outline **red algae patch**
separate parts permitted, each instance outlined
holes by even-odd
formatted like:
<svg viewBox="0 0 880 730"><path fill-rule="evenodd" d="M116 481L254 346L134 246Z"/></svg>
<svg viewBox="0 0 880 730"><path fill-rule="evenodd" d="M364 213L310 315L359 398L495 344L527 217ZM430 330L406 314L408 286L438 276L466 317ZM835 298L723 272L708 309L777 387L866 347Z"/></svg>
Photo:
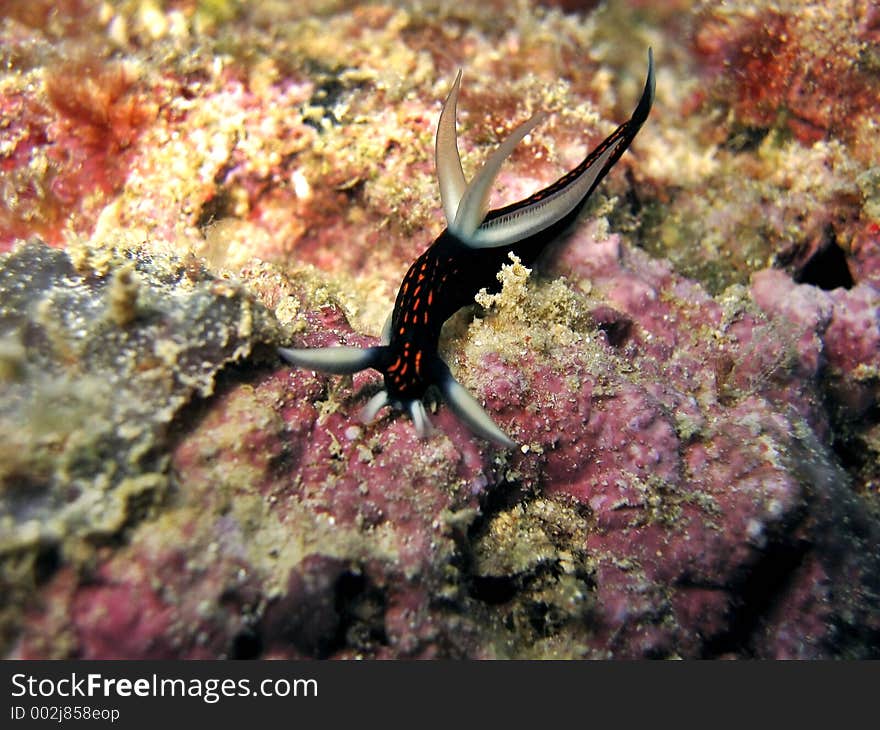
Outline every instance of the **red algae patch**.
<svg viewBox="0 0 880 730"><path fill-rule="evenodd" d="M868 19L871 3L856 3L849 14L824 3L787 2L778 5L776 9L763 9L751 3L727 3L724 8L711 6L699 16L694 36L696 54L718 81L713 93L717 101L730 105L738 123L747 126L767 128L776 125L779 119L801 143L808 145L831 136L853 141L876 111L880 84L865 45L870 25ZM727 69L736 69L735 75L722 73Z"/></svg>

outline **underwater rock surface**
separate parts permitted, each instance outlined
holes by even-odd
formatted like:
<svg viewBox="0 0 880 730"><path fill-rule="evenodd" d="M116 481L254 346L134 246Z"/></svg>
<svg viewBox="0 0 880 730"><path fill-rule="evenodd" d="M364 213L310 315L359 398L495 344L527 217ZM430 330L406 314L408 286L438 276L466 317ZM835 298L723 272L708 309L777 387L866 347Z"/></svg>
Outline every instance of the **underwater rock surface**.
<svg viewBox="0 0 880 730"><path fill-rule="evenodd" d="M407 657L880 657L880 147L864 122L877 116L878 18L867 2L843 12L821 3L675 3L674 11L630 3L493 4L472 10L437 4L324 8L217 3L116 5L83 1L62 6L37 2L7 15L0 29L4 73L0 91L0 653L25 658ZM438 431L420 441L407 417L387 411L367 427L356 416L380 382L373 371L339 378L288 368L275 355L276 346L374 345L404 271L439 231L440 206L431 159L438 106L459 64L465 67L458 126L467 175L510 129L540 106L557 112L525 141L501 175L496 205L517 200L560 176L627 114L639 88L647 44L658 58L658 101L644 129L573 230L530 271L513 259L499 274L503 287L449 321L442 352L453 371L522 448L505 452L472 435L441 402L430 415Z"/></svg>
<svg viewBox="0 0 880 730"><path fill-rule="evenodd" d="M276 332L271 316L239 286L212 277L195 262L156 261L147 251L104 252L75 251L73 256L34 240L0 257L0 337L2 344L2 379L0 383L0 464L0 550L5 610L10 610L28 582L83 553L90 553L94 544L114 542L131 525L155 515L173 487L168 472L171 423L195 394L207 398L213 391L216 374L225 365L250 355L254 344Z"/></svg>

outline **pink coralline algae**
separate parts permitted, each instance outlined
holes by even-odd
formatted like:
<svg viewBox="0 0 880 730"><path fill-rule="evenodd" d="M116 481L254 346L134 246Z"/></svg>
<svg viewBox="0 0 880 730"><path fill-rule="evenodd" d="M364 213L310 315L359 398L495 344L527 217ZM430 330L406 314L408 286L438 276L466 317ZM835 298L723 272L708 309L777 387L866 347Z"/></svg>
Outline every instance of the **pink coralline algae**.
<svg viewBox="0 0 880 730"><path fill-rule="evenodd" d="M781 3L674 3L674 11L634 0L624 3L492 3L446 13L373 4L338 10L225 3L36 3L3 19L0 154L0 651L7 657L146 658L827 658L880 656L880 193L876 134L877 15L869 4ZM459 64L466 68L458 135L466 174L521 120L543 106L556 112L522 144L499 178L499 206L557 179L628 114L640 90L648 37L657 59L657 99L651 118L574 229L530 270L513 256L499 273L500 293L484 293L445 326L440 351L456 376L518 445L507 451L477 438L439 402L430 409L436 432L419 440L409 419L390 412L366 426L357 413L382 384L377 372L335 377L283 365L276 347L374 346L404 271L439 232L439 199L430 159L439 105Z"/></svg>

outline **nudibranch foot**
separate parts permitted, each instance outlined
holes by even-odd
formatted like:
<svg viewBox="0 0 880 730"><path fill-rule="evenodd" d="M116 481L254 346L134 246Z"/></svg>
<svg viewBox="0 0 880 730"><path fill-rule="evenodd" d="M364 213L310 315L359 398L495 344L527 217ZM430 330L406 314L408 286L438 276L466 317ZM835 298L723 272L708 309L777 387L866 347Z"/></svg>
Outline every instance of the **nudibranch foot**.
<svg viewBox="0 0 880 730"><path fill-rule="evenodd" d="M440 112L435 147L435 162L442 205L448 227L410 267L399 290L393 311L382 330L381 345L364 349L345 347L278 350L284 359L297 366L337 374L351 374L367 368L377 369L384 375L385 388L374 396L361 411L361 420L368 424L386 404L408 412L420 437L427 437L433 430L421 399L429 387L436 385L452 410L475 434L507 449L516 446L470 393L455 380L437 352L442 323L473 300L479 289L495 290L497 271L512 251L525 262L533 262L548 243L574 222L585 201L629 146L650 113L654 96L653 53L648 49L648 70L643 92L632 115L570 171L554 183L519 202L486 212L490 190L502 165L520 141L547 117L542 111L517 127L486 160L469 183L463 173L456 139L456 111L461 79L460 71Z"/></svg>
<svg viewBox="0 0 880 730"><path fill-rule="evenodd" d="M415 427L417 436L422 439L429 437L434 429L425 409L423 402L420 400L413 400L408 403L408 408L411 419Z"/></svg>
<svg viewBox="0 0 880 730"><path fill-rule="evenodd" d="M365 425L372 423L379 411L384 407L390 403L388 393L384 390L379 390L360 411L359 418Z"/></svg>

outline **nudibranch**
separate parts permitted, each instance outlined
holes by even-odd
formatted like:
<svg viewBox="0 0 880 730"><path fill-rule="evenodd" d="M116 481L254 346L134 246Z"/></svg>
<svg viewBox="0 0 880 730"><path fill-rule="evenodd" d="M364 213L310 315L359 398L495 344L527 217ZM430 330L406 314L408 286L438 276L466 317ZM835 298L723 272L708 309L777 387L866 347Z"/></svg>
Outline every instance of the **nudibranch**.
<svg viewBox="0 0 880 730"><path fill-rule="evenodd" d="M410 267L401 284L393 310L383 330L381 344L373 347L279 348L280 355L295 366L336 374L351 374L371 367L384 375L384 387L362 409L361 420L368 424L386 404L409 412L419 437L427 436L432 429L422 401L428 387L436 386L454 412L478 435L508 449L516 445L463 386L456 381L437 351L442 324L462 307L472 303L480 289L497 290L497 274L511 251L529 266L549 243L573 222L588 197L629 146L650 113L654 95L653 57L649 48L647 76L643 93L630 119L619 126L576 167L554 183L519 202L487 212L489 193L501 166L519 142L547 116L540 112L521 125L489 156L469 184L465 179L457 146L456 111L461 78L460 70L440 113L435 146L435 165L447 228Z"/></svg>

